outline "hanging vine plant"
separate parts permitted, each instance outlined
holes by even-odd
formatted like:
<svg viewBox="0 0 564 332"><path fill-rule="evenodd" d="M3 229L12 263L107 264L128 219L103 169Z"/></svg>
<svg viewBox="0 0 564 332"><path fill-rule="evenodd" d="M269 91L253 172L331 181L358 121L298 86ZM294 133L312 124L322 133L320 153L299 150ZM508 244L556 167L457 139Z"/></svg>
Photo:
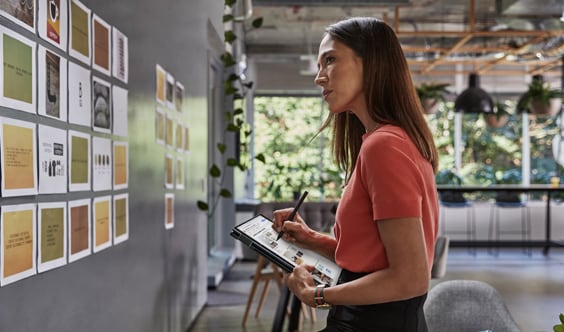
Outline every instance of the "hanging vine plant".
<svg viewBox="0 0 564 332"><path fill-rule="evenodd" d="M249 146L252 132L250 124L245 121L245 97L253 87L253 82L246 79L244 73L240 73L234 68L237 62L228 45L232 45L239 38L232 29L226 29L224 35L226 49L220 58L223 64L226 78L224 82L224 96L231 105L226 107L224 114L226 122L226 126L221 140L216 146L217 151L225 157L222 165L212 164L208 170L208 174L213 184L219 187L217 194L208 201L197 200L197 207L203 211L207 211L208 218L213 216L221 198L232 198L233 194L230 189L224 186L226 168L237 168L244 172L250 168L251 158ZM243 17L236 17L231 14L224 14L223 23L233 22L232 27L236 24L244 24L250 19ZM228 132L236 135L235 152L229 156L224 155L228 152L226 141ZM263 23L263 17L252 19L249 29L259 29ZM237 0L224 0L224 6L227 12L232 12ZM253 158L264 163L265 159L264 154L258 154Z"/></svg>

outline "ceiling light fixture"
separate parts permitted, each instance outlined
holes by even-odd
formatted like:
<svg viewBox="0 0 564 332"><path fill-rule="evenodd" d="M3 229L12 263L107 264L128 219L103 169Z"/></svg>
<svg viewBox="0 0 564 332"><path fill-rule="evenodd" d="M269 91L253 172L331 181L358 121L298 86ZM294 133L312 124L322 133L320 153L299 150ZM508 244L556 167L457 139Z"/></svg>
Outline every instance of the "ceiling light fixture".
<svg viewBox="0 0 564 332"><path fill-rule="evenodd" d="M471 73L469 76L469 87L458 96L455 101L455 112L476 113L494 113L494 104L492 99L488 93L479 87L479 75L475 73Z"/></svg>

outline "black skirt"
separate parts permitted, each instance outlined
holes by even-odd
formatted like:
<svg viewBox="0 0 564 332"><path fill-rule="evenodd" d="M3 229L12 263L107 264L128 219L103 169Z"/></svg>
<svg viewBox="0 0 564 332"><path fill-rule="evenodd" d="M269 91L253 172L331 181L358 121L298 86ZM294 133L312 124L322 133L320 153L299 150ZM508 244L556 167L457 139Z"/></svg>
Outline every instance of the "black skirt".
<svg viewBox="0 0 564 332"><path fill-rule="evenodd" d="M337 305L332 307L329 312L327 318L327 327L320 332L428 332L423 307L427 294L406 300L378 304L368 305ZM343 269L338 283L342 283L357 279L365 275L365 273L354 273Z"/></svg>

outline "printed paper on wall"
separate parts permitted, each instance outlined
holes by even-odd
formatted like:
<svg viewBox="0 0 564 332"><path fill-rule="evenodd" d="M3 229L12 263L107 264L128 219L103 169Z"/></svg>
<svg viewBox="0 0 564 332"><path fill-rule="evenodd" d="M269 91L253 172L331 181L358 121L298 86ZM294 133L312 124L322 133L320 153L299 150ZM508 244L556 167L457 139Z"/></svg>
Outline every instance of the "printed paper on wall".
<svg viewBox="0 0 564 332"><path fill-rule="evenodd" d="M128 135L128 90L122 88L114 85L112 87L113 113L113 134L118 136L127 137Z"/></svg>
<svg viewBox="0 0 564 332"><path fill-rule="evenodd" d="M26 204L22 205L8 205L2 206L0 224L0 237L2 240L0 248L0 286L4 286L32 275L36 274L36 259L35 255L36 251L36 209L35 204Z"/></svg>
<svg viewBox="0 0 564 332"><path fill-rule="evenodd" d="M65 265L67 258L67 228L66 213L67 209L66 202L58 202L54 203L38 203L38 253L37 258L38 272L43 272Z"/></svg>
<svg viewBox="0 0 564 332"><path fill-rule="evenodd" d="M157 64L156 67L156 99L158 103L164 105L166 101L165 99L166 91L166 77L167 75L165 71L161 66Z"/></svg>
<svg viewBox="0 0 564 332"><path fill-rule="evenodd" d="M91 254L91 226L90 217L91 199L84 199L80 200L68 201L68 251L69 263L85 257Z"/></svg>
<svg viewBox="0 0 564 332"><path fill-rule="evenodd" d="M21 26L30 31L35 32L35 16L36 0L4 0L0 2L0 15L5 17L16 23Z"/></svg>
<svg viewBox="0 0 564 332"><path fill-rule="evenodd" d="M165 229L173 229L175 220L174 215L174 193L165 193L165 210L164 223Z"/></svg>
<svg viewBox="0 0 564 332"><path fill-rule="evenodd" d="M77 0L70 0L69 27L69 53L70 55L88 65L90 65L91 57L91 10Z"/></svg>
<svg viewBox="0 0 564 332"><path fill-rule="evenodd" d="M40 37L66 52L68 33L68 4L67 0L38 0L38 32Z"/></svg>
<svg viewBox="0 0 564 332"><path fill-rule="evenodd" d="M169 73L167 73L166 76L165 91L166 105L167 105L169 109L173 109L174 105L175 84L175 80L173 76Z"/></svg>
<svg viewBox="0 0 564 332"><path fill-rule="evenodd" d="M114 234L114 245L128 240L129 234L129 216L128 193L123 194L115 195L113 200Z"/></svg>
<svg viewBox="0 0 564 332"><path fill-rule="evenodd" d="M158 107L156 108L155 117L155 137L157 144L164 145L165 145L165 134L166 130L165 125L166 120L164 111Z"/></svg>
<svg viewBox="0 0 564 332"><path fill-rule="evenodd" d="M175 87L175 99L174 97L175 103L175 107L176 111L181 112L183 111L184 88L184 85L177 81Z"/></svg>
<svg viewBox="0 0 564 332"><path fill-rule="evenodd" d="M68 135L69 153L69 191L86 191L91 189L90 182L90 135L81 132L73 131L69 131Z"/></svg>
<svg viewBox="0 0 564 332"><path fill-rule="evenodd" d="M94 239L93 244L93 250L95 253L112 246L112 227L111 223L112 219L111 214L111 196L105 196L103 197L97 197L93 199L93 235Z"/></svg>
<svg viewBox="0 0 564 332"><path fill-rule="evenodd" d="M42 46L38 47L38 80L39 84L38 95L38 114L66 122L67 120L67 60L48 50Z"/></svg>
<svg viewBox="0 0 564 332"><path fill-rule="evenodd" d="M185 153L189 154L190 150L190 134L189 136L190 129L188 125L187 124L184 128L184 149Z"/></svg>
<svg viewBox="0 0 564 332"><path fill-rule="evenodd" d="M37 167L36 124L8 118L0 118L0 136L2 180L2 197L33 195L37 194Z"/></svg>
<svg viewBox="0 0 564 332"><path fill-rule="evenodd" d="M128 82L128 73L129 69L128 54L128 38L124 34L114 27L112 27L113 42L112 53L113 51L112 64L112 72L113 76L127 84Z"/></svg>
<svg viewBox="0 0 564 332"><path fill-rule="evenodd" d="M165 159L165 188L168 189L173 189L174 185L174 167L175 161L172 155L170 154L166 154Z"/></svg>
<svg viewBox="0 0 564 332"><path fill-rule="evenodd" d="M92 137L92 172L93 182L92 186L94 191L111 190L112 188L112 143L110 139L98 137Z"/></svg>
<svg viewBox="0 0 564 332"><path fill-rule="evenodd" d="M165 141L166 147L172 149L174 145L174 127L175 127L173 118L169 115L165 113Z"/></svg>
<svg viewBox="0 0 564 332"><path fill-rule="evenodd" d="M92 89L93 93L92 98L92 116L93 130L106 133L111 133L111 124L112 120L111 107L111 87L109 83L93 75L92 80Z"/></svg>
<svg viewBox="0 0 564 332"><path fill-rule="evenodd" d="M176 162L176 182L175 180L176 189L180 190L184 190L185 188L185 180L184 163L184 159L181 157L177 157Z"/></svg>
<svg viewBox="0 0 564 332"><path fill-rule="evenodd" d="M0 68L0 105L31 113L36 113L36 88L35 90L36 78L35 43L4 27L0 26L0 63L3 64Z"/></svg>
<svg viewBox="0 0 564 332"><path fill-rule="evenodd" d="M111 75L110 67L111 61L111 45L110 34L111 26L94 13L92 16L92 28L93 50L93 59L92 64L93 68L109 76Z"/></svg>
<svg viewBox="0 0 564 332"><path fill-rule="evenodd" d="M39 185L39 194L67 193L67 176L68 172L67 157L67 131L62 129L55 128L39 124L38 133Z"/></svg>
<svg viewBox="0 0 564 332"><path fill-rule="evenodd" d="M126 142L114 141L113 151L114 155L114 170L113 174L114 178L113 183L114 190L124 189L128 187L128 164L128 143Z"/></svg>
<svg viewBox="0 0 564 332"><path fill-rule="evenodd" d="M68 105L69 103L68 117L69 123L90 127L92 115L91 110L91 85L90 72L91 71L71 61L70 60L68 68Z"/></svg>

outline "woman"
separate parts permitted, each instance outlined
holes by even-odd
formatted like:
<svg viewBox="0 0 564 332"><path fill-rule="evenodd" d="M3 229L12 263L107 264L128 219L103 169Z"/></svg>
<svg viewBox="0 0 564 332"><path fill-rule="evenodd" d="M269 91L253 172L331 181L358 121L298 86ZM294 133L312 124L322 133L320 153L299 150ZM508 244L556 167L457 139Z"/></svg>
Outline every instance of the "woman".
<svg viewBox="0 0 564 332"><path fill-rule="evenodd" d="M409 69L399 42L392 29L381 21L371 18L351 18L329 26L320 44L318 59L318 73L314 82L321 87L323 96L329 107L330 114L322 129L333 124L333 150L336 161L346 175L346 184L336 214L335 237L321 234L310 229L298 214L294 222L286 221L291 209L278 210L274 214L274 226L277 231L284 231L285 239L322 254L334 260L343 270L338 285L328 288L316 286L310 274L312 266L299 266L285 278L286 285L302 302L312 306L332 305L325 331L428 331L422 309L428 289L438 222L438 205L434 176L437 166L437 153L410 75Z"/></svg>

